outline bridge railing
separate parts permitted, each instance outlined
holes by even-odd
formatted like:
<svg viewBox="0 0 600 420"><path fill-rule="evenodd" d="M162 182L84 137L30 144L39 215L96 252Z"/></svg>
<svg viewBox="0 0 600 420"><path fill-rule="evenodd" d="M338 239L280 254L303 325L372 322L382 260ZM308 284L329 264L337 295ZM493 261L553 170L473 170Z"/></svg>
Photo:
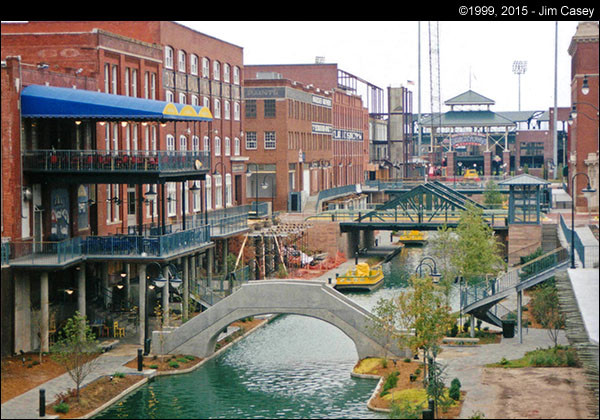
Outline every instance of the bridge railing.
<svg viewBox="0 0 600 420"><path fill-rule="evenodd" d="M466 287L461 295L461 307L465 307L483 299L515 287L524 282L564 262L569 260L569 251L560 247L523 264L513 268L495 279L484 280L472 285Z"/></svg>

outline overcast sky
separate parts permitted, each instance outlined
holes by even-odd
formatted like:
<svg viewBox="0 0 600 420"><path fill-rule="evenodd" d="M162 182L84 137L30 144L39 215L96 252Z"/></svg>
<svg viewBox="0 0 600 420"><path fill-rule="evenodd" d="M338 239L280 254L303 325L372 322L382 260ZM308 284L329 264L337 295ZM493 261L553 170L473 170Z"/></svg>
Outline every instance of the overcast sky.
<svg viewBox="0 0 600 420"><path fill-rule="evenodd" d="M352 21L247 21L224 22L220 21L185 21L180 23L206 34L241 47L244 51L244 64L313 64L316 56L324 57L326 63L337 63L339 68L384 89L390 86L407 86L407 81L412 80L415 85L408 85L414 96L413 111L417 112L418 60L418 22ZM442 102L468 90L470 82L471 89L495 101L492 111L517 111L519 98L518 76L513 73L513 61L527 61L527 70L521 77L521 110L546 110L554 105L555 21L525 22L464 21L460 22L440 21L439 25L440 81ZM570 57L567 50L578 23L577 21L558 21L558 106L570 106ZM421 81L422 112L430 112L429 76L429 50L428 21L421 23Z"/></svg>

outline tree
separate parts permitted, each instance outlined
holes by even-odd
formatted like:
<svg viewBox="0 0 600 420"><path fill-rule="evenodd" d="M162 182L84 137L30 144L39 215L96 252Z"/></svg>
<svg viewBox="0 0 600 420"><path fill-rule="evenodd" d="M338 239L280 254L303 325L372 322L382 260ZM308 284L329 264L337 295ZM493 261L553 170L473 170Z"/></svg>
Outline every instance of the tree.
<svg viewBox="0 0 600 420"><path fill-rule="evenodd" d="M501 208L504 200L504 196L500 191L497 184L493 180L489 180L486 184L485 189L483 194L484 196L484 205L489 208L496 209Z"/></svg>
<svg viewBox="0 0 600 420"><path fill-rule="evenodd" d="M393 299L380 298L373 309L372 312L374 316L369 327L374 334L379 336L384 340L385 356L387 360L391 345L401 339L400 332L397 328L398 308Z"/></svg>
<svg viewBox="0 0 600 420"><path fill-rule="evenodd" d="M557 289L551 285L544 284L539 286L532 294L531 303L532 308L531 312L534 317L547 332L554 343L555 348L558 344L558 334L560 329L565 327L565 317L560 311Z"/></svg>
<svg viewBox="0 0 600 420"><path fill-rule="evenodd" d="M448 228L445 224L438 229L434 238L429 241L431 255L436 262L437 268L441 274L441 278L439 284L442 288L446 297L448 305L454 280L459 273L451 261L456 258L457 246L457 236L454 232L454 229Z"/></svg>
<svg viewBox="0 0 600 420"><path fill-rule="evenodd" d="M492 228L484 221L482 210L473 206L469 205L466 211L461 212L461 214L458 225L455 231L458 237L456 244L456 251L452 256L452 262L458 273L464 277L468 284L474 284L483 276L488 274L495 276L504 268L504 262L500 250L501 245L496 239Z"/></svg>
<svg viewBox="0 0 600 420"><path fill-rule="evenodd" d="M100 353L100 348L85 317L76 312L75 315L67 320L66 324L55 345L51 347L51 355L52 359L65 368L76 386L76 397L79 402L80 391L80 387L86 377L96 369L98 364L98 356Z"/></svg>

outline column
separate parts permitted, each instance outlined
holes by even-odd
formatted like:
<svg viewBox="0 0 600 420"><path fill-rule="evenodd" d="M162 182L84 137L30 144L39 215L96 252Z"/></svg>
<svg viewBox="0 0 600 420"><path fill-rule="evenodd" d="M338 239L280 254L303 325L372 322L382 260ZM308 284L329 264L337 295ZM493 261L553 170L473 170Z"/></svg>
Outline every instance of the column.
<svg viewBox="0 0 600 420"><path fill-rule="evenodd" d="M42 272L40 278L40 285L41 307L41 325L40 329L41 337L41 343L42 351L47 352L49 351L49 293L48 272Z"/></svg>
<svg viewBox="0 0 600 420"><path fill-rule="evenodd" d="M86 280L85 267L85 263L80 263L78 271L78 310L81 316L86 317Z"/></svg>
<svg viewBox="0 0 600 420"><path fill-rule="evenodd" d="M448 151L450 152L446 152L446 176L449 177L454 177L455 173L455 158L456 152L454 151Z"/></svg>
<svg viewBox="0 0 600 420"><path fill-rule="evenodd" d="M511 169L510 164L510 151L507 149L503 151L503 164L506 163L506 168L505 166L504 170L506 174L510 174Z"/></svg>
<svg viewBox="0 0 600 420"><path fill-rule="evenodd" d="M212 247L208 249L207 254L207 286L212 289L212 279L214 260L214 247Z"/></svg>
<svg viewBox="0 0 600 420"><path fill-rule="evenodd" d="M522 338L523 340L522 333L522 291L518 291L517 294L517 323L519 343L522 344Z"/></svg>
<svg viewBox="0 0 600 420"><path fill-rule="evenodd" d="M473 314L470 314L470 326L469 330L470 334L470 337L473 338L475 337L475 319Z"/></svg>
<svg viewBox="0 0 600 420"><path fill-rule="evenodd" d="M105 308L108 308L109 304L111 303L110 300L108 292L109 277L108 270L108 263L105 262L101 264L102 291L101 292L103 297L104 305Z"/></svg>
<svg viewBox="0 0 600 420"><path fill-rule="evenodd" d="M31 341L31 324L30 283L29 273L18 271L14 271L14 352L18 353L20 349L26 352L30 351L32 346Z"/></svg>
<svg viewBox="0 0 600 420"><path fill-rule="evenodd" d="M492 173L492 161L491 157L492 153L491 151L485 151L483 152L484 156L484 176L490 176Z"/></svg>
<svg viewBox="0 0 600 420"><path fill-rule="evenodd" d="M139 264L138 267L139 289L138 293L139 295L139 299L138 306L139 310L138 314L139 318L139 330L140 344L144 346L145 339L147 338L145 333L146 331L146 307L147 293L146 270L146 264Z"/></svg>
<svg viewBox="0 0 600 420"><path fill-rule="evenodd" d="M183 273L183 292L182 315L182 320L184 321L188 319L189 295L189 263L192 256L182 257Z"/></svg>
<svg viewBox="0 0 600 420"><path fill-rule="evenodd" d="M163 268L163 275L167 280L167 281L164 287L163 285L162 296L163 322L163 326L166 327L169 325L169 280L168 282L169 276L169 267L168 265Z"/></svg>

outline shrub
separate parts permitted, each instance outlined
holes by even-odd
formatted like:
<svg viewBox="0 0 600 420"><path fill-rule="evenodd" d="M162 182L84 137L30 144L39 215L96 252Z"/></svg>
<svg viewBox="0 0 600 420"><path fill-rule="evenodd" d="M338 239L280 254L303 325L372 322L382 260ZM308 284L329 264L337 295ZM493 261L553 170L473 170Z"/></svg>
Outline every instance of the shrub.
<svg viewBox="0 0 600 420"><path fill-rule="evenodd" d="M149 367L152 369L158 369L158 365L154 364L151 364Z"/></svg>
<svg viewBox="0 0 600 420"><path fill-rule="evenodd" d="M115 372L113 375L114 378L123 378L125 377L125 373L121 372Z"/></svg>
<svg viewBox="0 0 600 420"><path fill-rule="evenodd" d="M459 379L458 378L454 378L451 382L451 386L457 386L460 390L461 386L461 383Z"/></svg>
<svg viewBox="0 0 600 420"><path fill-rule="evenodd" d="M175 361L170 361L168 365L169 365L169 367L175 368L179 368L179 364Z"/></svg>
<svg viewBox="0 0 600 420"><path fill-rule="evenodd" d="M53 408L55 412L59 413L63 413L65 414L69 412L69 406L68 404L64 402L60 402L60 403L54 406Z"/></svg>
<svg viewBox="0 0 600 420"><path fill-rule="evenodd" d="M183 356L188 360L191 361L195 360L195 356L189 355L185 355L187 356Z"/></svg>
<svg viewBox="0 0 600 420"><path fill-rule="evenodd" d="M402 401L398 403L394 403L391 405L390 418L397 419L421 419L423 409L421 405L413 406L407 401Z"/></svg>
<svg viewBox="0 0 600 420"><path fill-rule="evenodd" d="M394 388L396 386L398 379L399 372L396 371L391 373L386 377L380 396L386 395L390 389Z"/></svg>
<svg viewBox="0 0 600 420"><path fill-rule="evenodd" d="M187 363L189 360L186 358L183 357L175 359L177 360L177 362L183 363Z"/></svg>
<svg viewBox="0 0 600 420"><path fill-rule="evenodd" d="M408 358L404 358L403 361L406 363L410 363L411 361L411 359L407 357Z"/></svg>
<svg viewBox="0 0 600 420"><path fill-rule="evenodd" d="M456 401L460 400L460 384L459 382L457 383L453 380L449 390L448 393L449 397Z"/></svg>

